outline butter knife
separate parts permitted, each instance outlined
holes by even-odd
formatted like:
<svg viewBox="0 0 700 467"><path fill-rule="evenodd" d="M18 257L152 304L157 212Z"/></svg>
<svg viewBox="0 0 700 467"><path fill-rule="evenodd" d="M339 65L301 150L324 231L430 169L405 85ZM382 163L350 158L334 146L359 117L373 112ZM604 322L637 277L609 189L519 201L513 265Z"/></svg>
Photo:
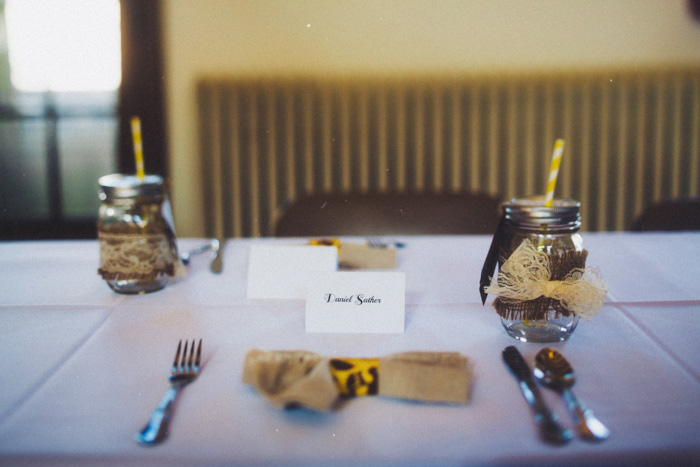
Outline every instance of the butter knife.
<svg viewBox="0 0 700 467"><path fill-rule="evenodd" d="M534 419L538 427L540 438L547 443L557 445L562 445L568 443L573 437L573 432L568 429L564 429L557 421L556 415L553 414L546 405L533 378L531 371L521 354L515 346L510 346L503 350L503 358L505 362L519 382L521 390L533 413Z"/></svg>
<svg viewBox="0 0 700 467"><path fill-rule="evenodd" d="M218 247L218 243L215 239L210 242L195 248L187 251L181 254L181 260L184 266L188 266L193 256L201 254L206 252L210 250L214 250Z"/></svg>
<svg viewBox="0 0 700 467"><path fill-rule="evenodd" d="M225 238L220 238L215 240L216 244L214 248L215 252L215 256L210 265L210 270L214 273L218 274L222 272L223 268L223 251L226 240Z"/></svg>

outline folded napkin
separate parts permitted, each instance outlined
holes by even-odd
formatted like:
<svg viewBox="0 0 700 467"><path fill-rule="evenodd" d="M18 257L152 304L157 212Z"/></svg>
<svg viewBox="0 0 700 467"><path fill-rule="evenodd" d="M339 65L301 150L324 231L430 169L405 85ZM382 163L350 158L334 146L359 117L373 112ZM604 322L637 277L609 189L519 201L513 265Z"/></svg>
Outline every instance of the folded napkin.
<svg viewBox="0 0 700 467"><path fill-rule="evenodd" d="M396 267L397 258L396 257L396 248L377 248L362 244L355 244L349 243L343 244L339 251L339 266L350 269L392 269Z"/></svg>
<svg viewBox="0 0 700 467"><path fill-rule="evenodd" d="M252 385L274 405L284 408L302 406L321 411L331 410L339 398L376 395L430 402L464 404L468 402L470 393L470 373L467 358L459 353L449 352L406 352L373 359L337 358L327 358L312 352L304 351L266 351L251 349L246 354L242 379L244 383Z"/></svg>

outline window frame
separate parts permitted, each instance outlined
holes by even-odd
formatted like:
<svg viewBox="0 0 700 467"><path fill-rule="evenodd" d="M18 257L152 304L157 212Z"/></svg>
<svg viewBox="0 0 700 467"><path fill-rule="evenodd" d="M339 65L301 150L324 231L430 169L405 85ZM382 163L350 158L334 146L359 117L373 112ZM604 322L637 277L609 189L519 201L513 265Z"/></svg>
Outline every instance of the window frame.
<svg viewBox="0 0 700 467"><path fill-rule="evenodd" d="M122 80L118 91L115 116L118 122L116 165L118 171L124 173L135 173L130 121L132 116L137 115L141 118L144 148L148 155L146 169L148 173L162 175L166 180L169 174L164 96L164 82L162 58L161 0L120 0ZM96 226L97 212L90 218L68 218L62 213L60 178L54 175L49 183L50 208L48 219L24 219L0 220L0 240L96 239ZM58 174L58 163L60 155L48 137L45 148L47 156L47 170L53 170ZM61 116L49 105L44 108L44 115L32 117L43 119L47 125L55 125ZM5 117L18 118L11 109L4 108Z"/></svg>

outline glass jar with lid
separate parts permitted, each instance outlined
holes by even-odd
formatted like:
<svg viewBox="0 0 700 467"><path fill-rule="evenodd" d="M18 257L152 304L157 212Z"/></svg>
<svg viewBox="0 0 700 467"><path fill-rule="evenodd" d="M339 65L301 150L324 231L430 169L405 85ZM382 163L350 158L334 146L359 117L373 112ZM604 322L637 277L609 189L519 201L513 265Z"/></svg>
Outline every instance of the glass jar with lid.
<svg viewBox="0 0 700 467"><path fill-rule="evenodd" d="M171 223L164 214L163 204L167 199L162 177L155 175L147 175L143 179L131 175L113 174L101 177L98 182L100 189L99 194L101 202L98 219L98 237L100 248L100 266L98 272L112 289L118 293L133 294L153 292L165 288L169 277L175 275L180 264Z"/></svg>
<svg viewBox="0 0 700 467"><path fill-rule="evenodd" d="M554 200L552 207L545 207L542 197L516 198L504 204L502 238L498 252L498 262L499 268L524 241L529 240L538 251L546 253L549 259L551 275L550 281L561 281L572 269L585 267L587 253L583 248L582 238L579 232L581 222L579 202L571 200ZM508 334L514 338L526 342L556 342L566 340L576 328L579 318L576 314L566 308L557 299L541 296L535 299L519 302L513 302L496 298L494 305Z"/></svg>

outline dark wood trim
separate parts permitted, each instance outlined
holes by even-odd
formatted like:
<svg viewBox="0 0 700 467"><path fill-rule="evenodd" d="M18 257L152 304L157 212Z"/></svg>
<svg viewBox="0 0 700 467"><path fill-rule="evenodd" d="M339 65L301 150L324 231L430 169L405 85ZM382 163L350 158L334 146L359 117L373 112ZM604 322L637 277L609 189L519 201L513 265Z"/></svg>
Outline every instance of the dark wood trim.
<svg viewBox="0 0 700 467"><path fill-rule="evenodd" d="M147 173L156 174L168 178L168 163L164 90L163 56L161 32L161 17L160 0L121 0L122 83L120 88L118 109L119 123L118 170L123 173L131 173L135 172L130 122L133 115L140 116L142 124L142 136L144 148L145 169Z"/></svg>
<svg viewBox="0 0 700 467"><path fill-rule="evenodd" d="M96 219L72 219L68 220L64 219L58 220L49 219L45 220L10 220L8 221L0 220L0 241L21 241L36 240L59 239L97 239L97 234Z"/></svg>

